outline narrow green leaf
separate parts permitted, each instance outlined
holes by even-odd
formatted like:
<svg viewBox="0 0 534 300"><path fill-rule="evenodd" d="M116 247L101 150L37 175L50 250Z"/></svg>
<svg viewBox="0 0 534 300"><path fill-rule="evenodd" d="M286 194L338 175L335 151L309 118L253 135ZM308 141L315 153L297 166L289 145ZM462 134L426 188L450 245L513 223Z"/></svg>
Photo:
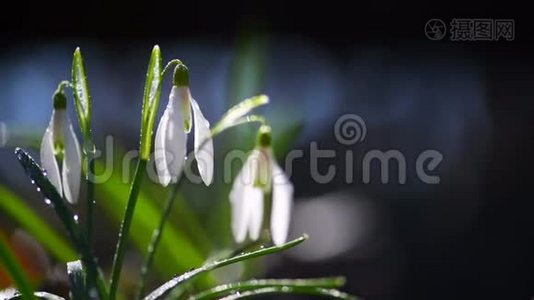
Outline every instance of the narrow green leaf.
<svg viewBox="0 0 534 300"><path fill-rule="evenodd" d="M31 285L27 279L21 267L12 253L9 249L7 244L4 242L3 238L0 238L0 263L3 267L16 286L19 293L20 292L23 299L34 299L33 293L33 289Z"/></svg>
<svg viewBox="0 0 534 300"><path fill-rule="evenodd" d="M86 295L87 290L84 281L84 276L82 264L83 263L80 260L69 262L67 264L67 272L69 280L70 287L70 291L71 299L75 300L88 298Z"/></svg>
<svg viewBox="0 0 534 300"><path fill-rule="evenodd" d="M141 131L140 152L141 159L148 160L151 152L152 135L155 116L157 111L161 89L162 71L162 58L159 46L155 45L153 49L150 59L146 76L143 101Z"/></svg>
<svg viewBox="0 0 534 300"><path fill-rule="evenodd" d="M20 163L28 176L37 187L41 193L45 198L45 203L52 206L65 227L78 252L82 255L82 258L88 269L90 268L93 270L92 274L97 274L96 282L91 282L91 286L96 286L99 294L100 298L106 298L106 290L102 274L98 268L90 247L88 247L86 239L78 225L77 218L71 210L66 200L62 198L55 188L48 179L45 173L41 168L23 149L16 148L15 153Z"/></svg>
<svg viewBox="0 0 534 300"><path fill-rule="evenodd" d="M300 237L285 244L278 246L274 246L243 254L230 258L208 263L198 269L194 269L181 275L175 277L165 283L143 299L147 300L153 300L158 299L174 288L203 273L232 264L245 260L280 252L296 246L306 240L308 238L307 234Z"/></svg>
<svg viewBox="0 0 534 300"><path fill-rule="evenodd" d="M329 289L308 287L292 287L285 286L281 287L270 287L253 290L241 293L238 293L221 298L221 300L232 300L248 298L256 297L264 295L281 294L299 294L332 298L335 299L352 300L356 300L356 297L342 292L338 290L333 289Z"/></svg>
<svg viewBox="0 0 534 300"><path fill-rule="evenodd" d="M86 175L85 177L87 185L86 212L86 222L85 227L86 231L87 243L90 247L92 244L92 232L94 200L94 181L92 177L94 173L93 166L93 157L96 151L95 146L92 140L91 127L91 104L84 66L80 48L77 48L73 55L71 78L72 84L72 89L78 120L83 137L84 168ZM94 274L91 273L92 269L88 270L88 278L93 278Z"/></svg>
<svg viewBox="0 0 534 300"><path fill-rule="evenodd" d="M76 111L81 131L85 139L90 136L91 126L90 128L91 106L90 98L83 61L80 49L77 47L73 55L72 68L71 74L72 88Z"/></svg>
<svg viewBox="0 0 534 300"><path fill-rule="evenodd" d="M237 104L231 108L222 116L220 120L212 129L212 134L216 134L224 130L229 127L235 126L241 123L247 119L241 119L252 110L258 107L269 103L269 98L265 95L259 95L244 100ZM258 118L258 119L253 121L263 121Z"/></svg>
<svg viewBox="0 0 534 300"><path fill-rule="evenodd" d="M58 216L67 230L71 238L75 243L75 244L81 254L82 250L79 242L81 239L80 231L74 214L71 210L67 203L57 191L45 175L45 173L37 163L23 150L18 148L14 151L20 163L29 177L43 195L47 204L53 207Z"/></svg>
<svg viewBox="0 0 534 300"><path fill-rule="evenodd" d="M47 292L35 292L34 294L35 298L39 299L48 300L65 300L64 298ZM14 296L6 299L7 300L14 300L23 299L21 295L19 294L18 294Z"/></svg>
<svg viewBox="0 0 534 300"><path fill-rule="evenodd" d="M252 280L232 283L220 285L192 296L189 300L195 300L218 299L224 296L238 292L240 293L261 288L272 287L295 287L328 288L338 288L344 285L345 281L344 277L334 277L332 278L300 279L274 279Z"/></svg>
<svg viewBox="0 0 534 300"><path fill-rule="evenodd" d="M74 250L72 250L71 246L46 223L42 221L22 199L4 187L0 185L0 207L3 213L10 216L14 220L29 233L57 259L63 262L74 260L77 256Z"/></svg>

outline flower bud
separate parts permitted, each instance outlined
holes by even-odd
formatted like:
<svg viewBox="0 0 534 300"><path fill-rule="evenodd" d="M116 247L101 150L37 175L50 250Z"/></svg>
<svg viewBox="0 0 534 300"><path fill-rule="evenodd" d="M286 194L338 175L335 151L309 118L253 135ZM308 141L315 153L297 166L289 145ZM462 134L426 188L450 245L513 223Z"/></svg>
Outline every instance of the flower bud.
<svg viewBox="0 0 534 300"><path fill-rule="evenodd" d="M183 87L188 87L189 85L189 74L188 69L184 64L180 63L175 67L173 74L173 84L174 86Z"/></svg>

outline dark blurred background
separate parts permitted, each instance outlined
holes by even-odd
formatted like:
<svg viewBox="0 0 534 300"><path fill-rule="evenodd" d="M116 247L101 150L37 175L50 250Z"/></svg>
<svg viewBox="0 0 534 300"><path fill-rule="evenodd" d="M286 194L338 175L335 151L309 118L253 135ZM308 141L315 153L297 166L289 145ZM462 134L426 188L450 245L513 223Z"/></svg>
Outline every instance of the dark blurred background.
<svg viewBox="0 0 534 300"><path fill-rule="evenodd" d="M104 148L104 135L116 135L125 150L136 149L142 89L149 51L154 44L159 44L165 59L180 58L190 67L192 92L209 120L214 122L233 103L259 93L269 94L272 103L262 112L271 119L275 132L292 139L278 154L281 159L289 149L302 149L305 158L295 160L292 177L297 195L291 236L306 232L311 236L306 245L275 259L264 267L267 277L309 277L341 274L349 279L345 290L368 299L531 299L534 295L534 204L529 187L532 182L532 126L534 87L534 22L527 4L477 2L424 2L411 4L377 1L348 3L335 1L321 2L249 1L240 3L196 1L168 3L87 2L80 5L46 2L4 4L0 21L0 120L11 137L0 151L0 183L15 190L55 225L54 216L45 208L27 182L12 153L15 141L23 143L28 135L40 138L50 116L50 97L58 81L69 78L71 52L79 45L84 55L93 104L94 131L99 148ZM515 19L514 41L450 41L448 32L444 40L432 41L425 36L425 23L436 17L448 24L454 18ZM405 155L407 163L407 183L380 183L378 169L373 171L369 185L362 182L362 157L372 149L397 149ZM363 117L368 131L364 141L351 145L340 144L333 133L336 120L348 112ZM315 140L321 149L336 149L336 158L320 160L321 174L333 163L339 172L330 183L316 183L310 175L309 144ZM440 176L440 184L426 185L416 177L415 160L420 152L432 148L443 154L443 161L432 173ZM109 262L118 225L103 216L97 251L103 262ZM345 183L345 152L354 151L353 183ZM189 203L198 214L208 217L212 198ZM0 211L0 223L8 232L18 226ZM219 245L230 246L228 229L224 238L211 236ZM167 101L169 82L162 91L161 104ZM230 146L218 140L215 146L228 151Z"/></svg>

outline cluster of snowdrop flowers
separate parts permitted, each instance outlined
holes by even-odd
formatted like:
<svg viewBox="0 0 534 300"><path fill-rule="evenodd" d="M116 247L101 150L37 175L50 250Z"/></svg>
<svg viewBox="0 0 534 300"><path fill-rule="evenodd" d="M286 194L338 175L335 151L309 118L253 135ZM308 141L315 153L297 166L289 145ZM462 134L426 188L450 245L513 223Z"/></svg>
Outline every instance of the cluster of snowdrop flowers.
<svg viewBox="0 0 534 300"><path fill-rule="evenodd" d="M258 239L263 228L267 227L264 221L264 212L270 208L270 231L272 240L275 245L280 245L286 242L290 221L290 215L293 197L293 186L275 159L271 147L271 127L262 124L258 132L257 144L255 148L249 155L240 172L235 179L230 195L230 200L232 212L232 231L236 242L241 243L248 237L254 241Z"/></svg>
<svg viewBox="0 0 534 300"><path fill-rule="evenodd" d="M54 93L53 100L53 109L51 118L48 126L42 139L40 151L41 164L44 170L46 170L48 178L60 194L61 194L71 203L77 203L80 186L81 162L81 155L80 146L71 122L67 114L66 107L66 96L60 88Z"/></svg>
<svg viewBox="0 0 534 300"><path fill-rule="evenodd" d="M194 128L194 151L200 175L204 183L208 186L212 183L213 175L213 143L210 130L210 125L202 113L196 100L192 98L189 87L189 76L187 67L181 63L174 69L173 80L173 86L170 94L168 103L157 129L155 141L155 154L156 168L158 175L158 179L163 186L167 186L171 182L177 182L182 172L185 160L187 148L187 136L193 126Z"/></svg>
<svg viewBox="0 0 534 300"><path fill-rule="evenodd" d="M248 238L253 241L259 240L262 229L269 227L273 244L278 245L285 243L288 233L293 196L293 186L274 158L271 146L271 128L264 124L259 128L256 146L249 155L241 171L235 179L229 196L232 209L232 231L236 242L241 243ZM203 115L196 100L192 98L189 87L189 76L187 67L180 62L173 71L173 83L168 102L156 131L154 155L159 182L163 187L177 182L183 171L187 149L187 136L194 128L194 153L200 175L205 185L209 186L213 180L214 164L213 160L214 150L210 124ZM41 165L47 172L49 180L62 195L71 203L77 203L80 186L81 158L80 146L66 111L66 96L60 88L54 95L54 107L49 125L43 137L41 145ZM265 212L270 213L270 223L265 220Z"/></svg>

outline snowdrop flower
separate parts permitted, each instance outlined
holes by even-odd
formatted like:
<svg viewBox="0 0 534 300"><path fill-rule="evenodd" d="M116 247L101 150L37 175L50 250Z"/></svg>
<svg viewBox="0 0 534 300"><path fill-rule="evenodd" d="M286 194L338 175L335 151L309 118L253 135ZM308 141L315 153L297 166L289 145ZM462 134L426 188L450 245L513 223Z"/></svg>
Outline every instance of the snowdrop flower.
<svg viewBox="0 0 534 300"><path fill-rule="evenodd" d="M77 203L80 187L81 157L80 146L66 111L66 95L61 91L57 91L54 95L54 107L49 124L42 139L40 151L41 164L43 168L47 173L47 177L57 190L61 194L71 203ZM59 165L58 161L62 162Z"/></svg>
<svg viewBox="0 0 534 300"><path fill-rule="evenodd" d="M171 181L175 183L180 176L184 165L186 154L187 136L194 124L194 151L200 175L204 183L208 186L211 184L213 176L213 143L210 131L210 124L203 115L198 104L191 96L189 88L189 78L187 66L180 64L174 69L173 82L173 86L170 94L168 103L157 129L155 141L155 158L158 176L160 182L163 186L167 186ZM193 115L193 122L191 121Z"/></svg>
<svg viewBox="0 0 534 300"><path fill-rule="evenodd" d="M270 206L270 229L271 237L275 245L280 245L286 242L290 220L290 214L293 196L293 186L281 168L276 162L271 149L271 130L269 126L264 125L259 128L257 146L248 157L242 169L235 179L229 196L232 210L232 231L236 242L240 243L244 241L247 235L252 240L257 240L264 225L264 208ZM265 206L264 199L271 204Z"/></svg>

